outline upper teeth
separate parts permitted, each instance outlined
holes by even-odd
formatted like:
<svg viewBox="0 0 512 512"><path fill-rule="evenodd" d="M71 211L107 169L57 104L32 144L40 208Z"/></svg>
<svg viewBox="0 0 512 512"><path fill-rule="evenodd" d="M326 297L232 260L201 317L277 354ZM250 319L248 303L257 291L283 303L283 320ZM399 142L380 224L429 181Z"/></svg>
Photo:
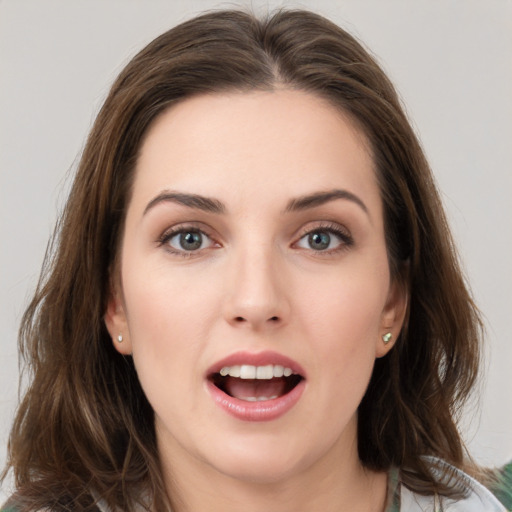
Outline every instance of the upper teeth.
<svg viewBox="0 0 512 512"><path fill-rule="evenodd" d="M271 379L274 377L290 377L293 373L292 369L278 365L274 365L270 364L265 366L239 365L223 367L220 371L220 376L229 376L244 379Z"/></svg>

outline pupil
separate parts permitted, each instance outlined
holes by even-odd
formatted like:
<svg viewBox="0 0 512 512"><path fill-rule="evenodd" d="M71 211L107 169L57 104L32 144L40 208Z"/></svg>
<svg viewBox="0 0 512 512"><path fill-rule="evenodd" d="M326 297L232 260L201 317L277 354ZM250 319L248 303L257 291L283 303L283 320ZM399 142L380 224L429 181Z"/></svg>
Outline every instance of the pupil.
<svg viewBox="0 0 512 512"><path fill-rule="evenodd" d="M190 250L196 250L200 248L202 243L202 237L200 233L196 232L189 232L180 234L180 244L183 249Z"/></svg>
<svg viewBox="0 0 512 512"><path fill-rule="evenodd" d="M320 250L324 250L328 248L330 243L330 237L328 233L322 232L316 232L309 235L309 241L310 245L313 249Z"/></svg>

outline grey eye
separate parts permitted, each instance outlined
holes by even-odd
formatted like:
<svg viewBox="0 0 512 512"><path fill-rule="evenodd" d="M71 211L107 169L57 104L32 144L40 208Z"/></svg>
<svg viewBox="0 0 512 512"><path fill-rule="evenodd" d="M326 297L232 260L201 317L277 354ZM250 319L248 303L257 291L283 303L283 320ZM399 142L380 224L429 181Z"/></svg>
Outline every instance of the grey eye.
<svg viewBox="0 0 512 512"><path fill-rule="evenodd" d="M174 249L187 252L196 251L210 246L212 242L205 234L200 231L194 230L185 230L175 234L169 239L168 244Z"/></svg>
<svg viewBox="0 0 512 512"><path fill-rule="evenodd" d="M317 252L335 249L342 245L345 241L343 240L342 236L333 231L326 229L318 229L308 233L301 238L297 244L298 247L305 249L309 249Z"/></svg>
<svg viewBox="0 0 512 512"><path fill-rule="evenodd" d="M313 232L308 235L308 243L310 247L315 250L321 251L329 248L331 241L331 237L328 233L324 232Z"/></svg>

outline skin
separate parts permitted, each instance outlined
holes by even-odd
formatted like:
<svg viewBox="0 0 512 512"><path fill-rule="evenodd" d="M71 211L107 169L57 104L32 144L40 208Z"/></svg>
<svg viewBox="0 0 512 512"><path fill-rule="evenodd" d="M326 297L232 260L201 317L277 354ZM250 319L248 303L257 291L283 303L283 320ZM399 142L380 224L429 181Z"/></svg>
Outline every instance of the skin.
<svg viewBox="0 0 512 512"><path fill-rule="evenodd" d="M384 356L394 343L384 344L382 335L391 331L395 340L403 322L406 298L399 286L391 281L386 251L381 198L367 141L352 123L325 101L305 92L278 89L272 92L226 93L194 97L175 106L157 118L144 140L137 165L132 197L127 211L120 267L104 318L114 341L121 332L124 343L113 342L120 353L132 355L145 393L155 411L157 439L167 488L177 512L208 510L289 511L333 510L381 511L385 508L387 476L363 469L357 455L357 409L369 381L375 358ZM205 375L212 364L240 350L256 353L271 349L296 361L306 370L305 390L297 404L284 415L272 421L251 422L232 417L214 403L206 388ZM173 201L154 199L169 191L203 196L222 203L223 213L209 212ZM354 196L337 198L300 210L289 209L291 202L306 195L335 190L347 191ZM185 251L177 236L163 240L170 230L184 228L204 231L201 249ZM328 233L331 243L324 251L311 246L307 232ZM334 227L342 236L328 231Z"/></svg>

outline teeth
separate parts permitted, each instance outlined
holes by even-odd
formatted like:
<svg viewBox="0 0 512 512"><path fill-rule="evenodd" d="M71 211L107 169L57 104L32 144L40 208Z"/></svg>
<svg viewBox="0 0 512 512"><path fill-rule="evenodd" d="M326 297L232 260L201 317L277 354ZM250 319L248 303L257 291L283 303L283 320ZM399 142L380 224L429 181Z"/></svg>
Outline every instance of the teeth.
<svg viewBox="0 0 512 512"><path fill-rule="evenodd" d="M220 371L220 375L223 376L240 377L241 371L241 366L237 365L238 366L227 367L223 367Z"/></svg>
<svg viewBox="0 0 512 512"><path fill-rule="evenodd" d="M273 369L273 373L274 377L282 377L284 374L284 367L280 365L275 365Z"/></svg>
<svg viewBox="0 0 512 512"><path fill-rule="evenodd" d="M274 396L267 397L263 396L257 397L246 397L241 400L243 400L253 402L259 401L263 401L272 400L278 398L278 395L272 395Z"/></svg>
<svg viewBox="0 0 512 512"><path fill-rule="evenodd" d="M230 373L229 371L230 376L235 377L240 377L241 371L241 367L239 366L234 366L233 368L232 366Z"/></svg>
<svg viewBox="0 0 512 512"><path fill-rule="evenodd" d="M291 369L280 365L273 365L260 366L244 365L227 366L222 368L219 373L222 377L229 376L244 379L250 379L269 380L276 376L276 378L283 377L289 377L294 373ZM260 399L258 397L248 398L248 400L253 401ZM270 398L264 397L262 399L268 399Z"/></svg>
<svg viewBox="0 0 512 512"><path fill-rule="evenodd" d="M256 367L256 378L259 379L272 379L273 377L273 365L269 365L265 366L260 366Z"/></svg>
<svg viewBox="0 0 512 512"><path fill-rule="evenodd" d="M255 379L256 377L256 367L254 366L246 365L242 365L240 371L240 378L243 379Z"/></svg>

